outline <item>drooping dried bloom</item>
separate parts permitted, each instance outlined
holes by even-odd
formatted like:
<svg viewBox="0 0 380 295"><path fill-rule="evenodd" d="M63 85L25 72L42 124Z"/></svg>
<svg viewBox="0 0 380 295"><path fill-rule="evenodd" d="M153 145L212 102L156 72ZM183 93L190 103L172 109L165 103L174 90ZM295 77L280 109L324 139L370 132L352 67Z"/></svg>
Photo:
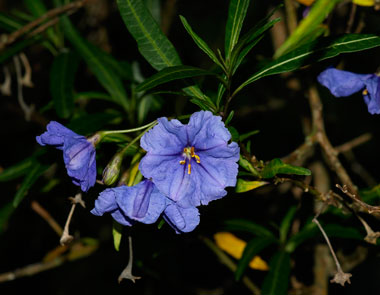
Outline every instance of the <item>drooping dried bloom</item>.
<svg viewBox="0 0 380 295"><path fill-rule="evenodd" d="M141 147L148 152L141 161L139 168L142 174L147 178L151 179L160 191L181 208L188 208L207 204L211 201L221 198L226 195L226 187L235 186L238 170L239 148L236 142L227 143L232 137L219 116L214 116L210 111L201 111L193 114L186 126L176 119L170 121L166 118L159 118L156 126L141 138Z"/></svg>
<svg viewBox="0 0 380 295"><path fill-rule="evenodd" d="M80 186L82 191L87 192L90 187L94 186L96 179L96 161L95 156L96 154L93 142L85 137L77 134L59 123L52 120L47 126L47 131L41 135L36 137L37 142L42 146L49 145L53 146L58 149L63 151L63 156L68 175L71 177L74 184Z"/></svg>
<svg viewBox="0 0 380 295"><path fill-rule="evenodd" d="M342 97L349 96L357 92L362 91L363 97L366 103L370 114L380 114L380 77L375 74L358 74L333 68L329 68L319 74L318 79L319 83L328 88L333 95L337 97Z"/></svg>

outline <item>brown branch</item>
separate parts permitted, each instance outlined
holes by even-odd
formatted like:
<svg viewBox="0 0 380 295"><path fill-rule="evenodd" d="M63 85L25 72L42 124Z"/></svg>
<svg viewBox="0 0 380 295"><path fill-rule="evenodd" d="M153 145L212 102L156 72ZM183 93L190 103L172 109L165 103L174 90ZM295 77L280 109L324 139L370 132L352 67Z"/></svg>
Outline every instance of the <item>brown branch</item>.
<svg viewBox="0 0 380 295"><path fill-rule="evenodd" d="M140 279L142 278L132 275L133 257L133 256L132 237L130 236L128 237L129 245L129 258L128 263L126 267L122 272L118 278L118 281L120 284L123 279L128 279L135 283L135 280Z"/></svg>
<svg viewBox="0 0 380 295"><path fill-rule="evenodd" d="M372 134L368 133L365 133L343 144L336 147L335 146L335 150L339 155L339 153L343 153L349 151L358 146L372 139Z"/></svg>
<svg viewBox="0 0 380 295"><path fill-rule="evenodd" d="M47 20L54 18L60 15L70 11L76 10L80 8L86 4L90 0L82 0L80 1L76 1L60 7L55 8L49 11L40 17L27 24L18 30L8 35L4 41L0 43L0 50L4 49L7 46L14 42L23 35L27 33L35 28Z"/></svg>
<svg viewBox="0 0 380 295"><path fill-rule="evenodd" d="M67 219L62 235L60 239L60 243L62 246L70 244L74 238L74 237L69 234L69 227L75 208L78 203L83 207L85 208L85 205L83 199L82 201L82 197L81 193L77 193L73 199L72 197L68 198L72 201L72 206Z"/></svg>
<svg viewBox="0 0 380 295"><path fill-rule="evenodd" d="M338 153L331 144L326 134L323 119L322 111L323 107L319 95L315 86L311 86L309 92L309 101L312 113L313 124L315 135L315 139L319 144L326 155L326 159L332 170L335 171L341 182L346 185L355 196L355 198L361 200L356 187L353 183L350 177L341 163L337 157Z"/></svg>
<svg viewBox="0 0 380 295"><path fill-rule="evenodd" d="M287 18L286 18L288 30L289 34L292 34L295 30L297 27L297 15L293 0L285 0L285 6L286 14Z"/></svg>
<svg viewBox="0 0 380 295"><path fill-rule="evenodd" d="M49 212L45 209L36 201L32 201L31 206L31 208L45 220L58 235L59 236L61 236L62 235L63 231L61 227L54 219Z"/></svg>

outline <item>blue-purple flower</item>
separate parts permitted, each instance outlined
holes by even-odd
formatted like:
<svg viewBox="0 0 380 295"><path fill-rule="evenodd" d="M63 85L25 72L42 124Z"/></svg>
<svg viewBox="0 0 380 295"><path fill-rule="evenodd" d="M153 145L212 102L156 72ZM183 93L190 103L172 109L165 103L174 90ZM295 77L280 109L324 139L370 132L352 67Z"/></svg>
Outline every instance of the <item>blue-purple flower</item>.
<svg viewBox="0 0 380 295"><path fill-rule="evenodd" d="M85 137L77 134L59 123L52 120L47 126L47 131L41 135L36 137L37 142L42 146L49 145L53 146L58 149L63 151L63 156L68 175L71 177L74 184L80 186L82 191L86 192L90 187L94 186L96 179L96 164L94 142L90 138L89 140Z"/></svg>
<svg viewBox="0 0 380 295"><path fill-rule="evenodd" d="M113 218L119 223L123 225L130 226L136 221L148 224L154 223L162 213L165 220L174 228L177 233L192 231L199 223L199 213L197 208L190 208L184 209L179 207L173 202L163 195L150 180L145 180L134 186L130 187L124 185L119 187L107 189L101 193L95 203L95 208L90 212L95 215L101 216L105 213L110 213Z"/></svg>
<svg viewBox="0 0 380 295"><path fill-rule="evenodd" d="M380 77L375 74L358 74L333 68L328 68L319 75L318 78L319 83L328 88L333 95L337 97L343 97L351 95L357 92L362 91L363 97L366 103L368 108L368 112L372 114L380 114Z"/></svg>
<svg viewBox="0 0 380 295"><path fill-rule="evenodd" d="M239 148L236 142L228 143L232 137L219 116L214 116L210 111L201 111L193 114L186 126L176 119L170 121L166 118L159 118L156 126L142 137L140 144L147 153L141 161L139 167L143 176L152 180L159 190L179 207L184 208L189 208L201 205L207 205L210 201L218 199L226 195L226 187L235 186L238 170Z"/></svg>

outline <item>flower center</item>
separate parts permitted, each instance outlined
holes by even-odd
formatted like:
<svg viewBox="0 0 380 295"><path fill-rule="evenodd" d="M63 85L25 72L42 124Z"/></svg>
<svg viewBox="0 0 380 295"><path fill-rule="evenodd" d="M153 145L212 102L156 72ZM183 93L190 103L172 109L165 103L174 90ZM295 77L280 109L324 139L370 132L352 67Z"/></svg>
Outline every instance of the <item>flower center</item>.
<svg viewBox="0 0 380 295"><path fill-rule="evenodd" d="M196 162L199 163L200 163L200 158L199 156L195 154L194 147L185 147L183 151L182 155L184 158L184 160L182 160L181 159L180 164L183 165L188 161L188 174L191 174L191 159L194 158L195 158Z"/></svg>
<svg viewBox="0 0 380 295"><path fill-rule="evenodd" d="M365 88L362 92L363 95L368 95L368 90L366 89Z"/></svg>

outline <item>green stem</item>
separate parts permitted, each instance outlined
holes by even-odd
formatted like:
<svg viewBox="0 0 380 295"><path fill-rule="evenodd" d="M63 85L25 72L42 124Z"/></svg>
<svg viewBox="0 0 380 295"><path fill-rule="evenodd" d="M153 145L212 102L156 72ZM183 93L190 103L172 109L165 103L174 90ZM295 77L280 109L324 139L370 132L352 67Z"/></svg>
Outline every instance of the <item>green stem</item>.
<svg viewBox="0 0 380 295"><path fill-rule="evenodd" d="M142 130L148 128L149 128L148 130L152 127L158 122L156 120L146 125L139 127L131 129L119 130L101 131L102 136L106 136L112 134L130 133Z"/></svg>

